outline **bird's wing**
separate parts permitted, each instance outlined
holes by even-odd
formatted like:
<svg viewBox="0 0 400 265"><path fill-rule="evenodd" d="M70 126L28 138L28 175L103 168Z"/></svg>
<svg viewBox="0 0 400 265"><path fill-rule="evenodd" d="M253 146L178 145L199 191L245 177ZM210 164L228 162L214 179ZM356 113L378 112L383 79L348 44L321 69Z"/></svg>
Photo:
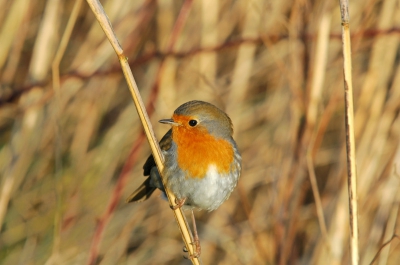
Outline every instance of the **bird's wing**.
<svg viewBox="0 0 400 265"><path fill-rule="evenodd" d="M130 195L126 200L127 203L134 202L141 202L147 200L155 190L156 188L152 186L150 182L152 178L148 177L135 191L131 194Z"/></svg>
<svg viewBox="0 0 400 265"><path fill-rule="evenodd" d="M132 202L141 202L147 200L156 189L157 188L152 185L151 184L151 179L152 178L148 177L147 178L126 200L127 203ZM160 145L161 150L166 151L170 149L172 144L172 130L171 128L164 136L159 143ZM149 176L152 168L156 165L153 156L154 155L150 155L146 161L143 167L144 172L144 176Z"/></svg>
<svg viewBox="0 0 400 265"><path fill-rule="evenodd" d="M170 149L172 144L172 129L170 129L163 137L159 143L161 150L166 151ZM143 166L143 175L145 176L149 176L150 174L151 169L155 166L156 166L155 161L153 155L150 155Z"/></svg>

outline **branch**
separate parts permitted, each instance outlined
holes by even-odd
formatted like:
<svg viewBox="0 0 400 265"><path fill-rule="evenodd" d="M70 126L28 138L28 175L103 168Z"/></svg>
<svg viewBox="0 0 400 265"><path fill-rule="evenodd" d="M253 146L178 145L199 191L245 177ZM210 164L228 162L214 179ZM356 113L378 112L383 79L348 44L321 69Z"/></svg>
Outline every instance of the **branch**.
<svg viewBox="0 0 400 265"><path fill-rule="evenodd" d="M99 1L95 0L87 0L89 5L110 42L114 49L118 57L126 80L128 85L138 113L153 154L159 172L162 173L164 166L164 158L162 154L157 140L154 135L151 124L142 100L136 83L133 76L126 57L123 52L122 48L118 41L105 12ZM178 208L173 211L184 241L187 250L193 264L200 264L199 259L194 257L194 249L191 240L190 231L185 220L182 209ZM165 188L168 199L171 206L176 206L175 197L169 190ZM164 186L165 187L164 179L162 177Z"/></svg>

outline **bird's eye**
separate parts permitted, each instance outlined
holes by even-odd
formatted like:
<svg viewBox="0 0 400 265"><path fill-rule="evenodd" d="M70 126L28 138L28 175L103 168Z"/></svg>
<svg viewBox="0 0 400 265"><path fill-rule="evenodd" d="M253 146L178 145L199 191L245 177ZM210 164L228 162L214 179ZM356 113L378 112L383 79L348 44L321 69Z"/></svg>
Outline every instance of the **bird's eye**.
<svg viewBox="0 0 400 265"><path fill-rule="evenodd" d="M190 120L189 123L190 126L192 127L196 126L198 122L195 120Z"/></svg>

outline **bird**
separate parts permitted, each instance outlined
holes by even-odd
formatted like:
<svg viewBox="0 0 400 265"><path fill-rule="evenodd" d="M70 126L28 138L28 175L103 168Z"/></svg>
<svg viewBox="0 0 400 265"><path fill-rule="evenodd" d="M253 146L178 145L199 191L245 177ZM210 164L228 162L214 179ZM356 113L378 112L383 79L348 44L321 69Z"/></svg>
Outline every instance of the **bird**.
<svg viewBox="0 0 400 265"><path fill-rule="evenodd" d="M176 205L174 209L178 207L191 210L194 230L193 235L194 244L196 248L196 256L200 255L201 250L193 212L194 209L209 211L216 210L223 202L227 200L237 184L241 173L241 155L233 138L233 123L227 114L214 105L205 101L193 100L183 104L176 109L170 119L161 119L160 123L171 125L171 129L165 134L159 143L165 159L162 175L168 188L176 197ZM148 199L158 187L166 199L164 187L153 156L150 154L143 167L143 175L148 178L127 198L125 202L140 202Z"/></svg>

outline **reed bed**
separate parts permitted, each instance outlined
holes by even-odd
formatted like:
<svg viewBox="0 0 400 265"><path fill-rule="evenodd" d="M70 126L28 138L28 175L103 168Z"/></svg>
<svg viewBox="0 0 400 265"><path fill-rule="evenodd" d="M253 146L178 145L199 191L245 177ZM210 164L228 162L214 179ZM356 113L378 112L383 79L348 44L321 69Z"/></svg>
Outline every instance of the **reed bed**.
<svg viewBox="0 0 400 265"><path fill-rule="evenodd" d="M231 198L213 213L196 212L204 264L350 264L350 246L345 135L341 19L338 1L245 1L217 0L189 1L116 0L102 2L131 66L158 139L169 129L156 121L170 117L176 106L193 99L209 101L228 112L234 124L236 139L243 158L242 176ZM181 256L183 243L172 212L159 193L141 204L125 204L125 197L143 181L141 168L150 151L115 53L85 1L45 1L1 0L0 8L0 264L171 264L191 264ZM359 250L360 264L400 264L400 144L400 5L396 0L350 2L350 18L352 49L356 155L358 182Z"/></svg>

